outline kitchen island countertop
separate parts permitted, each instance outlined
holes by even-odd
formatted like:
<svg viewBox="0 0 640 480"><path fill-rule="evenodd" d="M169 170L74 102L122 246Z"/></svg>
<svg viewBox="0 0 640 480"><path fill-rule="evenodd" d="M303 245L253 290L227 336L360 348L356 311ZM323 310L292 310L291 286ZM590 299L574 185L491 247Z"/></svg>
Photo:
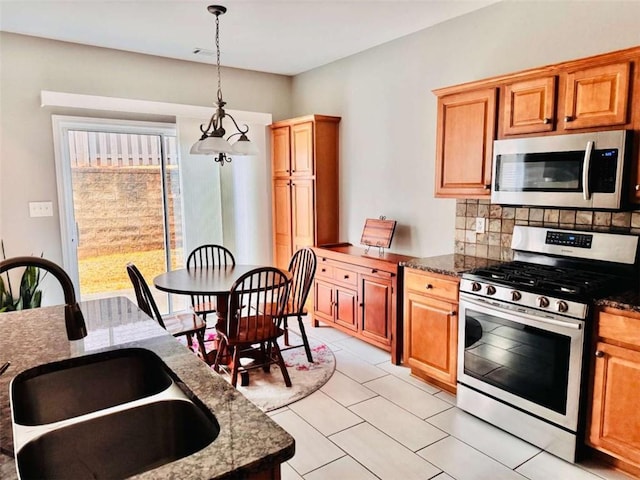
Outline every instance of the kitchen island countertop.
<svg viewBox="0 0 640 480"><path fill-rule="evenodd" d="M220 426L219 436L210 445L191 455L135 476L140 479L182 479L243 478L255 472L268 471L293 456L295 449L294 439L272 420L244 397L125 297L114 297L105 299L80 303L87 324L88 336L75 342L67 339L62 306L58 306L0 314L0 349L2 362L11 361L11 366L0 378L0 447L5 451L13 451L12 426L9 399L10 380L22 371L34 366L114 349L131 348L144 348L155 352L186 386L215 416ZM14 461L11 457L0 454L0 478L12 480L17 478Z"/></svg>

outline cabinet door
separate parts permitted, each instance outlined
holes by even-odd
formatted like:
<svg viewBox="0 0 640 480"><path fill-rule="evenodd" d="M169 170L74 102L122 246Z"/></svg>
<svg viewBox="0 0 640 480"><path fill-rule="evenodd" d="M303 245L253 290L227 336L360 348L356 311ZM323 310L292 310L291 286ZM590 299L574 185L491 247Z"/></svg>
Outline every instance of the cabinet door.
<svg viewBox="0 0 640 480"><path fill-rule="evenodd" d="M315 245L314 188L314 181L305 179L293 179L291 182L291 207L292 229L292 242L293 252L303 247Z"/></svg>
<svg viewBox="0 0 640 480"><path fill-rule="evenodd" d="M335 304L334 293L334 287L330 284L316 280L314 283L314 316L322 320L332 322L334 321L334 308Z"/></svg>
<svg viewBox="0 0 640 480"><path fill-rule="evenodd" d="M290 137L290 130L288 126L279 127L272 130L272 176L290 176L291 160L290 154L291 150Z"/></svg>
<svg viewBox="0 0 640 480"><path fill-rule="evenodd" d="M512 83L504 87L504 106L502 119L503 123L503 132L504 136L511 135L551 131L554 127L555 107L555 91L556 77L554 76Z"/></svg>
<svg viewBox="0 0 640 480"><path fill-rule="evenodd" d="M566 130L625 124L627 120L627 108L629 96L629 84L630 66L629 62L614 64L582 69L567 74L566 79L564 116L562 124Z"/></svg>
<svg viewBox="0 0 640 480"><path fill-rule="evenodd" d="M490 191L492 160L492 143L495 138L496 109L496 88L490 88L449 95L438 98L438 115L436 157L436 174L435 197L480 198L490 197Z"/></svg>
<svg viewBox="0 0 640 480"><path fill-rule="evenodd" d="M313 175L314 146L313 143L313 122L297 124L292 126L291 151L292 151L291 164L291 175L296 176L308 176Z"/></svg>
<svg viewBox="0 0 640 480"><path fill-rule="evenodd" d="M355 331L357 330L357 295L356 291L337 286L335 288L336 303L335 306L335 322L343 326Z"/></svg>
<svg viewBox="0 0 640 480"><path fill-rule="evenodd" d="M379 342L387 345L391 345L392 295L392 288L391 281L378 278L366 275L360 275L360 289L361 287L359 310L361 314L360 326L362 335L373 339Z"/></svg>
<svg viewBox="0 0 640 480"><path fill-rule="evenodd" d="M605 451L615 456L634 463L640 466L640 416L638 412L638 394L640 383L640 352L604 343L597 343L591 417L589 432L589 442L592 446Z"/></svg>
<svg viewBox="0 0 640 480"><path fill-rule="evenodd" d="M405 357L410 368L455 387L456 382L457 354L457 305L434 299L428 296L408 292L405 297L404 327L405 331Z"/></svg>
<svg viewBox="0 0 640 480"><path fill-rule="evenodd" d="M273 220L274 242L274 264L279 268L287 269L292 253L292 234L291 203L291 190L290 181L286 179L274 179L273 184Z"/></svg>

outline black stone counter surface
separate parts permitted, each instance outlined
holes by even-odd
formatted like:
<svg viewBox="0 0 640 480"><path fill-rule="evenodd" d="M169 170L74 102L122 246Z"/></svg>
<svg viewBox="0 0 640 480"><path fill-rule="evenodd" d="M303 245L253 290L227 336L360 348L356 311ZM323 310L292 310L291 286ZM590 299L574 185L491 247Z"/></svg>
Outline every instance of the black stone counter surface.
<svg viewBox="0 0 640 480"><path fill-rule="evenodd" d="M12 425L9 398L10 380L23 370L42 364L114 349L129 348L144 348L155 352L186 386L215 416L220 426L219 436L208 446L192 455L135 476L136 479L207 479L242 478L252 472L268 470L292 457L295 451L294 439L290 435L219 376L125 297L115 297L106 299L80 303L86 320L88 335L83 340L71 341L67 339L62 305L0 314L0 364L10 360L11 366L0 378L0 446L3 452L13 452ZM7 480L17 479L13 457L0 454L0 478Z"/></svg>
<svg viewBox="0 0 640 480"><path fill-rule="evenodd" d="M420 258L416 258L400 264L407 268L411 268L450 276L459 277L464 273L474 269L502 263L501 261L458 254L450 254L448 255ZM625 311L631 311L640 313L640 292L637 288L619 294L597 299L593 302L597 306L603 306L615 308Z"/></svg>
<svg viewBox="0 0 640 480"><path fill-rule="evenodd" d="M418 258L402 263L404 267L417 269L429 272L460 277L463 273L473 269L502 263L501 261L458 254L450 254L448 255L436 256L432 257Z"/></svg>
<svg viewBox="0 0 640 480"><path fill-rule="evenodd" d="M599 307L610 307L625 311L640 312L640 293L636 288L625 292L596 300L595 305Z"/></svg>

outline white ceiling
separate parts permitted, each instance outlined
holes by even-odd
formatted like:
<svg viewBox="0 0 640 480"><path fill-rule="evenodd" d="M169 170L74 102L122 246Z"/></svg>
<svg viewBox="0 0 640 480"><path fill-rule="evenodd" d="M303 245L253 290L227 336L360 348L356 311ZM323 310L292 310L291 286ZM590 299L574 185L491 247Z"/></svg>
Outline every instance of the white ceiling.
<svg viewBox="0 0 640 480"><path fill-rule="evenodd" d="M219 0L229 10L220 19L221 64L226 66L289 75L294 75L351 55L491 4L498 0L337 0ZM0 30L78 43L193 61L215 63L215 56L193 55L195 47L214 51L215 18L205 7L217 1L166 0L162 1L146 0L80 0L64 1L0 0Z"/></svg>

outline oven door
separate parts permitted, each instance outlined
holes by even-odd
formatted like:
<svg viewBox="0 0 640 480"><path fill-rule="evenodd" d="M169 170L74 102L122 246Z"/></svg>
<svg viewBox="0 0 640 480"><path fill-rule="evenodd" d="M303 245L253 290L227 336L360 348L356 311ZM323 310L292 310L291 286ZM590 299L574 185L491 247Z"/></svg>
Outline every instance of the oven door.
<svg viewBox="0 0 640 480"><path fill-rule="evenodd" d="M459 312L458 382L512 406L575 432L577 428L584 338L584 322L559 316L547 318L528 312L514 311L508 303L502 307L490 304L485 300L462 293L460 297Z"/></svg>

